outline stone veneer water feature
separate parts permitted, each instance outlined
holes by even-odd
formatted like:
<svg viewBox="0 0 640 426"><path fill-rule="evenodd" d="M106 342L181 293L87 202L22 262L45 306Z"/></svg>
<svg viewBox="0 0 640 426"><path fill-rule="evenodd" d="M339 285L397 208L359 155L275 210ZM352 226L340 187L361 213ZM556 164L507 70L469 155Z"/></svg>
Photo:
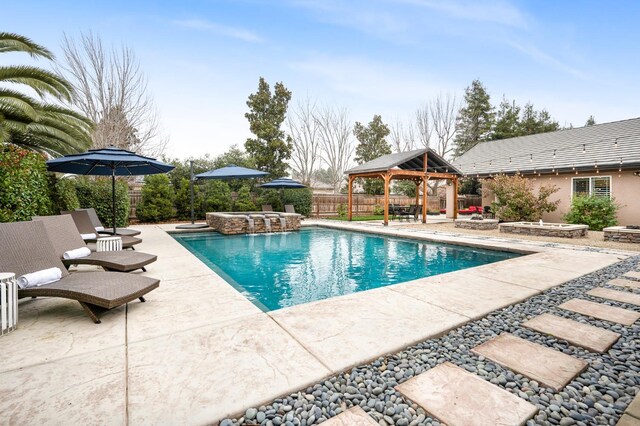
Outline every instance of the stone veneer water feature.
<svg viewBox="0 0 640 426"><path fill-rule="evenodd" d="M301 214L291 213L263 212L210 212L206 214L206 220L209 226L218 232L228 235L234 234L257 233L295 231L300 230Z"/></svg>
<svg viewBox="0 0 640 426"><path fill-rule="evenodd" d="M500 232L518 234L540 236L571 238L587 237L588 229L588 225L555 223L545 223L541 224L536 222L507 222L499 225Z"/></svg>
<svg viewBox="0 0 640 426"><path fill-rule="evenodd" d="M612 241L630 243L640 243L640 229L630 228L623 226L615 226L609 227L603 229L605 241Z"/></svg>

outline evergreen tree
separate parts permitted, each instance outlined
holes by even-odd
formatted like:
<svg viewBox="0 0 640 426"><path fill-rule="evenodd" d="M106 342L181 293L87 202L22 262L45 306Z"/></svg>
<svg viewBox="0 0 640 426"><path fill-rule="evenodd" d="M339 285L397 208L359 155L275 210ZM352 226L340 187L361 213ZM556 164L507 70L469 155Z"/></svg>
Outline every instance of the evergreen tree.
<svg viewBox="0 0 640 426"><path fill-rule="evenodd" d="M354 135L358 141L355 152L356 156L355 159L358 164L362 164L386 154L391 154L391 147L385 138L389 135L390 131L387 125L383 123L380 115L374 115L373 119L366 127L359 122L355 122L353 131ZM365 179L363 186L365 193L375 195L382 195L384 192L384 182L379 179Z"/></svg>
<svg viewBox="0 0 640 426"><path fill-rule="evenodd" d="M596 123L595 119L593 115L590 115L588 119L585 124L585 126L591 126L596 124Z"/></svg>
<svg viewBox="0 0 640 426"><path fill-rule="evenodd" d="M145 184L142 189L142 199L136 209L136 214L139 219L144 222L154 222L165 221L173 217L173 203L175 199L175 193L173 187L171 186L169 177L165 174L150 175L145 177Z"/></svg>
<svg viewBox="0 0 640 426"><path fill-rule="evenodd" d="M535 110L533 104L527 103L524 108L520 123L520 135L529 135L558 130L560 127L558 122L553 120L545 109L538 111Z"/></svg>
<svg viewBox="0 0 640 426"><path fill-rule="evenodd" d="M465 90L464 106L459 110L456 122L456 130L455 149L454 156L458 157L470 149L478 143L490 139L492 129L494 122L494 109L490 102L490 97L480 80L476 79Z"/></svg>
<svg viewBox="0 0 640 426"><path fill-rule="evenodd" d="M287 108L292 94L281 82L275 84L272 95L269 85L264 78L260 77L258 89L256 93L250 95L247 102L250 111L244 115L248 119L251 132L257 137L247 139L245 146L247 153L253 158L257 169L268 172L274 178L285 176L288 166L286 161L291 157L292 147L291 138L284 133L281 126L286 117Z"/></svg>
<svg viewBox="0 0 640 426"><path fill-rule="evenodd" d="M495 125L492 134L492 139L504 139L519 136L520 132L520 113L521 109L520 106L516 105L515 101L509 102L504 96L496 115Z"/></svg>

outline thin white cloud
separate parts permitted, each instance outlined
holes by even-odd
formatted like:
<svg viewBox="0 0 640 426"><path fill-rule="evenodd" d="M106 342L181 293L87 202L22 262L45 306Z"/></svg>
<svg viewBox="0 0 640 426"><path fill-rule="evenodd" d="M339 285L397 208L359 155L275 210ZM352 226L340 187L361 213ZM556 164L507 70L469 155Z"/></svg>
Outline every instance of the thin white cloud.
<svg viewBox="0 0 640 426"><path fill-rule="evenodd" d="M172 24L180 27L202 31L204 31L223 36L253 43L259 43L263 42L263 39L253 32L243 28L224 25L201 19L189 19L185 20L176 20L172 21Z"/></svg>
<svg viewBox="0 0 640 426"><path fill-rule="evenodd" d="M541 63L546 64L566 73L583 80L587 80L588 78L585 73L565 63L530 44L519 43L513 40L507 40L506 42L508 45L525 54L537 61Z"/></svg>
<svg viewBox="0 0 640 426"><path fill-rule="evenodd" d="M524 29L529 27L529 18L515 6L505 1L455 0L442 1L434 0L393 0L394 2L414 5L442 13L452 18L476 22L480 22L498 24L506 26Z"/></svg>

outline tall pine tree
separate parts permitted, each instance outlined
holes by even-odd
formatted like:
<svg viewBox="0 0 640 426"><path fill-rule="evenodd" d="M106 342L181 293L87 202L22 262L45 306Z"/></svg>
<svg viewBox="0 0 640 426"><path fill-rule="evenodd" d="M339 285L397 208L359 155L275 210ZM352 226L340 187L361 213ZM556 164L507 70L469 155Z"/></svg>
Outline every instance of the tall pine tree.
<svg viewBox="0 0 640 426"><path fill-rule="evenodd" d="M458 157L470 149L478 143L490 139L494 121L494 109L490 102L490 97L480 80L476 79L465 89L464 106L459 110L456 122L456 128L455 149L454 156Z"/></svg>
<svg viewBox="0 0 640 426"><path fill-rule="evenodd" d="M358 141L355 152L356 156L355 159L358 164L362 164L384 155L392 153L390 145L385 138L390 134L390 130L387 125L383 123L380 115L374 115L372 120L366 127L359 122L355 122L353 131L354 135ZM366 194L381 195L384 193L384 182L379 179L364 179L363 187Z"/></svg>
<svg viewBox="0 0 640 426"><path fill-rule="evenodd" d="M521 106L516 105L515 101L509 102L504 96L496 114L496 118L494 128L492 134L492 139L504 139L519 136L520 116Z"/></svg>
<svg viewBox="0 0 640 426"><path fill-rule="evenodd" d="M257 169L268 172L274 178L285 176L288 168L287 160L291 157L292 145L290 137L286 135L281 126L285 119L288 105L291 98L291 93L281 82L275 84L272 95L269 85L264 78L260 77L258 89L256 93L250 95L247 102L250 111L244 115L248 119L251 131L256 137L247 139L245 146L247 153L253 158Z"/></svg>

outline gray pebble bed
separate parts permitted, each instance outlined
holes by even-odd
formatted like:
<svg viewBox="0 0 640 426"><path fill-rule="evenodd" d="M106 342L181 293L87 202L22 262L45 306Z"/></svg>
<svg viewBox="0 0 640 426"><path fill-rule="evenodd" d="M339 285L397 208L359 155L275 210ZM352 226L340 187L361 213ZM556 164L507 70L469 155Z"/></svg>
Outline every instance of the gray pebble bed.
<svg viewBox="0 0 640 426"><path fill-rule="evenodd" d="M585 294L590 289L605 285L607 281L619 277L629 270L640 269L640 256L636 256L572 281L460 327L439 338L425 341L392 355L381 357L370 363L353 368L300 391L278 399L267 405L247 409L241 417L224 419L220 422L220 426L260 424L266 426L303 426L321 423L355 405L359 405L381 425L411 426L441 424L421 408L395 390L395 386L441 363L449 361L506 390L536 405L540 410L526 425L614 425L640 389L640 321L630 327L591 318L557 308L561 303L576 297L637 311L640 307L592 297ZM471 352L471 349L504 332L508 332L531 341L587 361L590 366L558 393ZM521 327L522 322L544 313L550 313L620 333L621 337L607 353L598 354L571 345L564 341Z"/></svg>

